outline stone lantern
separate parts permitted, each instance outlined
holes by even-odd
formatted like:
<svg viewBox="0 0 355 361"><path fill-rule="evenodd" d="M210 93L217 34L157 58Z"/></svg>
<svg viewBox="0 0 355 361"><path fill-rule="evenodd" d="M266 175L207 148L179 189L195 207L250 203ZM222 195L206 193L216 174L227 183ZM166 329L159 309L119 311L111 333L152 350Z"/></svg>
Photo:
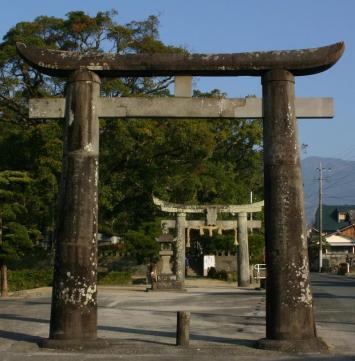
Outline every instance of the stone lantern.
<svg viewBox="0 0 355 361"><path fill-rule="evenodd" d="M156 281L152 283L152 290L176 289L181 288L176 279L176 275L173 273L170 261L174 253L173 249L173 245L176 241L172 234L170 234L166 223L162 223L162 234L155 240L160 243L160 249L159 253L160 259L160 265L157 272Z"/></svg>

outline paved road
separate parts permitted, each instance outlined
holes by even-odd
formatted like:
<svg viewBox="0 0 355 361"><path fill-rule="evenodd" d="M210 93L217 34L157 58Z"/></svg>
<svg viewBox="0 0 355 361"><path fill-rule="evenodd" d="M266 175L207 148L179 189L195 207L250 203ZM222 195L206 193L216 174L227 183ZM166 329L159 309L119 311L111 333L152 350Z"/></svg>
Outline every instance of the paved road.
<svg viewBox="0 0 355 361"><path fill-rule="evenodd" d="M40 350L36 347L36 342L48 336L50 304L50 290L45 291L43 295L38 297L23 297L0 300L0 360L23 360L24 354L30 360L115 360L120 359L149 361L154 360L242 360L355 360L355 315L351 305L355 296L355 280L349 280L343 277L313 274L313 285L317 322L319 333L334 349L334 354L326 356L314 355L302 356L288 355L258 350L250 347L254 341L265 336L265 292L249 289L239 289L230 285L219 286L214 283L212 288L191 286L186 293L160 292L144 292L144 288L101 288L99 295L99 336L116 340L116 346L102 354L82 353L62 353ZM191 349L184 350L173 347L175 340L176 314L177 310L188 310L192 312L191 329Z"/></svg>
<svg viewBox="0 0 355 361"><path fill-rule="evenodd" d="M315 311L317 323L317 328L319 333L327 342L343 352L347 352L355 355L355 278L348 278L343 276L312 273L312 289L315 301Z"/></svg>

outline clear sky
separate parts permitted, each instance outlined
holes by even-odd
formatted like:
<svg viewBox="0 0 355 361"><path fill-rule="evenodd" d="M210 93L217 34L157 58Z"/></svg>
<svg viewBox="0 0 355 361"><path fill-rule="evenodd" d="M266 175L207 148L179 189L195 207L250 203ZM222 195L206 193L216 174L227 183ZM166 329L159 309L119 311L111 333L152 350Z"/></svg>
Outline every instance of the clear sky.
<svg viewBox="0 0 355 361"><path fill-rule="evenodd" d="M143 20L150 15L158 15L160 19L160 39L168 44L184 46L191 52L209 53L220 52L238 52L264 50L305 48L322 46L339 41L345 41L346 49L342 58L332 69L317 75L296 78L296 95L303 97L331 96L335 101L335 118L331 120L300 120L300 142L308 145L307 153L302 156L321 156L355 160L355 0L181 0L51 0L2 0L0 31L1 38L10 27L21 21L30 21L40 15L63 17L68 11L82 10L93 16L98 11L114 9L118 11L117 21L123 23L133 20ZM260 78L239 77L237 78L194 78L195 87L205 91L218 88L227 93L229 97L243 97L250 94L261 95Z"/></svg>

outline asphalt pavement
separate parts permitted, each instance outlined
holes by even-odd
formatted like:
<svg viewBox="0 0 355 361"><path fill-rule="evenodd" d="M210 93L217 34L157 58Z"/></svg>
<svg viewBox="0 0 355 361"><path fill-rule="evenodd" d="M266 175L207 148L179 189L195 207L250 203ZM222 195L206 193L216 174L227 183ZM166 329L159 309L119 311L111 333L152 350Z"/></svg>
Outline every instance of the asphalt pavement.
<svg viewBox="0 0 355 361"><path fill-rule="evenodd" d="M0 300L0 361L31 360L130 360L210 360L355 360L355 312L352 306L355 296L355 280L341 276L312 274L312 285L315 301L315 310L319 335L331 346L331 353L327 355L310 354L306 355L292 355L255 349L255 341L265 336L265 292L252 289L240 289L231 284L221 282L195 281L189 282L187 292L145 292L145 287L103 287L99 289L98 337L110 340L111 345L108 349L71 352L41 349L36 344L48 336L50 307L50 289L44 289L19 296ZM175 347L176 311L191 311L190 348Z"/></svg>
<svg viewBox="0 0 355 361"><path fill-rule="evenodd" d="M318 332L333 348L342 352L355 355L355 278L336 275L312 273L312 291L314 299L315 311Z"/></svg>

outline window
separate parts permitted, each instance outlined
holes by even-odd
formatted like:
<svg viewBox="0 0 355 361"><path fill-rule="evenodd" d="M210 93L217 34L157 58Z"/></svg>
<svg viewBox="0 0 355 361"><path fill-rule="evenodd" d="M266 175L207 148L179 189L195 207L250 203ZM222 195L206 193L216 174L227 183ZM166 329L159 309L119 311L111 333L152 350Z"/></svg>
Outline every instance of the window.
<svg viewBox="0 0 355 361"><path fill-rule="evenodd" d="M338 212L338 222L342 222L346 221L347 216L346 212Z"/></svg>

